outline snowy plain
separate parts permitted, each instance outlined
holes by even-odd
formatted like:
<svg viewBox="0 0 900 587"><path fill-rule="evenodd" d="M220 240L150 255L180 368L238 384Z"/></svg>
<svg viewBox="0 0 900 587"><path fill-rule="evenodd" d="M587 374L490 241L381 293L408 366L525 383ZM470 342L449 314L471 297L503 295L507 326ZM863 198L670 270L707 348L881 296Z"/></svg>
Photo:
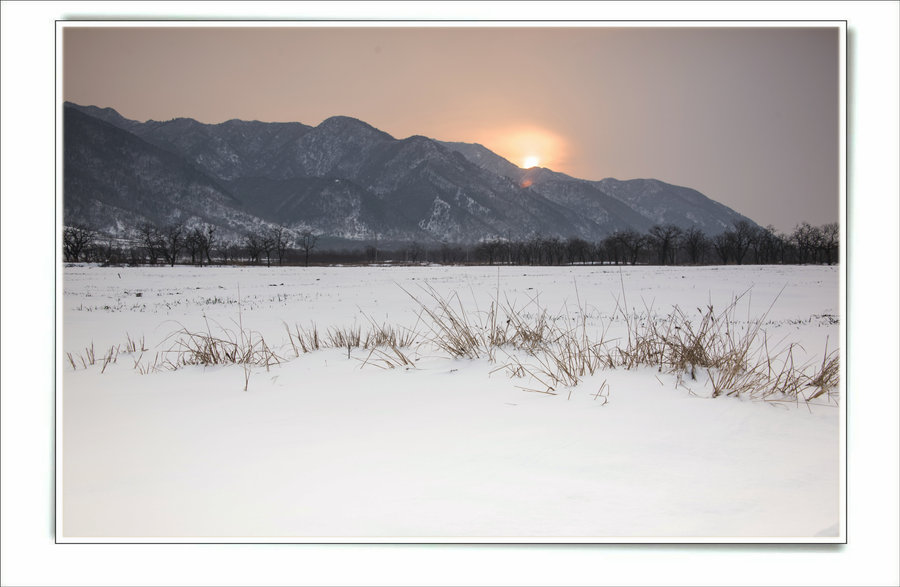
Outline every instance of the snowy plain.
<svg viewBox="0 0 900 587"><path fill-rule="evenodd" d="M140 268L73 266L64 268L60 349L59 537L61 541L127 540L270 541L734 541L842 541L841 400L783 403L728 397L712 398L701 380L680 385L674 376L649 369L601 371L554 395L524 391L536 387L525 378L512 378L485 359L451 359L426 347L411 352L416 368L385 369L365 362L367 350L325 349L294 357L284 326L346 327L374 322L416 328L420 308L405 290L427 302L424 286L457 299L472 314L485 311L497 294L521 308L543 307L555 318L569 320L582 309L590 327L612 339L624 336L617 306L664 317L676 307L698 313L709 304L720 308L745 291L737 310L750 321L768 311L764 324L768 340L799 344L796 361L816 363L841 340L838 267L524 267ZM270 367L253 367L247 383L243 366L191 366L142 374L133 367L138 356L120 355L114 364L72 368L65 358L143 338L150 356L176 330L236 329L238 324L261 335L286 362Z"/></svg>

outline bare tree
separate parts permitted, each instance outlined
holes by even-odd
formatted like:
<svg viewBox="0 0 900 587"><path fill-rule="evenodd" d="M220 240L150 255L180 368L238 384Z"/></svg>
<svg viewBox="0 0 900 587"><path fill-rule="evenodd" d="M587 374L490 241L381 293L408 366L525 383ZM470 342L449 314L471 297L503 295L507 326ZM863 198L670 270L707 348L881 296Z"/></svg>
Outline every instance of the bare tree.
<svg viewBox="0 0 900 587"><path fill-rule="evenodd" d="M97 239L88 247L90 258L97 262L107 265L121 263L123 259L123 252L114 237L110 236L101 239Z"/></svg>
<svg viewBox="0 0 900 587"><path fill-rule="evenodd" d="M275 241L273 238L272 234L267 231L260 235L260 241L259 241L262 251L266 258L266 266L271 268L271 263L272 255L275 250Z"/></svg>
<svg viewBox="0 0 900 587"><path fill-rule="evenodd" d="M195 227L188 232L185 241L185 246L190 256L192 265L197 263L198 257L201 265L202 265L202 253L205 237L204 233L199 227Z"/></svg>
<svg viewBox="0 0 900 587"><path fill-rule="evenodd" d="M475 251L476 258L487 261L489 265L493 265L495 261L500 261L502 250L502 242L498 239L494 238L480 243L476 246Z"/></svg>
<svg viewBox="0 0 900 587"><path fill-rule="evenodd" d="M268 233L268 240L270 240L277 257L279 265L282 266L286 251L289 246L291 241L287 232L283 227L272 227Z"/></svg>
<svg viewBox="0 0 900 587"><path fill-rule="evenodd" d="M555 236L540 238L540 244L542 264L553 265L560 265L565 257L566 249L565 243Z"/></svg>
<svg viewBox="0 0 900 587"><path fill-rule="evenodd" d="M266 256L266 267L272 267L272 253L276 251L276 240L271 230L260 230L255 232L251 231L244 235L244 244L247 250L247 254L250 258L250 262L255 263L261 263L263 254Z"/></svg>
<svg viewBox="0 0 900 587"><path fill-rule="evenodd" d="M736 264L741 265L754 239L755 228L751 224L745 221L735 222L733 230L727 230L714 237L712 241L713 248L719 256L723 264L727 264L730 260L734 260Z"/></svg>
<svg viewBox="0 0 900 587"><path fill-rule="evenodd" d="M617 236L626 256L626 260L632 265L635 265L640 254L646 247L647 241L645 237L632 229L617 233Z"/></svg>
<svg viewBox="0 0 900 587"><path fill-rule="evenodd" d="M569 263L574 263L579 262L586 265L591 255L592 246L588 242L580 238L574 237L570 237L565 244Z"/></svg>
<svg viewBox="0 0 900 587"><path fill-rule="evenodd" d="M754 253L754 262L764 264L775 263L779 261L783 245L780 241L780 237L777 235L773 226L770 225L764 228L760 227L754 228L751 238L751 248Z"/></svg>
<svg viewBox="0 0 900 587"><path fill-rule="evenodd" d="M143 248L138 244L133 243L127 248L128 258L128 262L130 266L136 266L141 265L144 261Z"/></svg>
<svg viewBox="0 0 900 587"><path fill-rule="evenodd" d="M244 237L244 242L250 262L259 264L261 261L261 256L263 252L262 239L259 234L252 232L247 232Z"/></svg>
<svg viewBox="0 0 900 587"><path fill-rule="evenodd" d="M734 256L734 233L730 231L726 231L713 237L712 242L713 248L721 260L722 264L728 264L728 261Z"/></svg>
<svg viewBox="0 0 900 587"><path fill-rule="evenodd" d="M165 227L159 234L162 244L161 250L164 260L173 267L180 252L184 245L184 224L177 223Z"/></svg>
<svg viewBox="0 0 900 587"><path fill-rule="evenodd" d="M226 265L230 262L237 260L238 254L238 245L232 241L223 239L216 239L214 249L218 260L222 265Z"/></svg>
<svg viewBox="0 0 900 587"><path fill-rule="evenodd" d="M798 258L798 263L803 264L810 261L815 262L815 253L820 244L822 238L820 229L811 225L806 221L795 227L795 229L790 238L792 242L797 248Z"/></svg>
<svg viewBox="0 0 900 587"><path fill-rule="evenodd" d="M601 242L601 246L606 255L607 261L612 261L616 266L620 263L620 258L624 264L625 258L622 241L617 232L604 238Z"/></svg>
<svg viewBox="0 0 900 587"><path fill-rule="evenodd" d="M162 255L165 248L165 242L157 227L153 223L146 222L138 227L138 240L145 253L150 265L155 265Z"/></svg>
<svg viewBox="0 0 900 587"><path fill-rule="evenodd" d="M441 240L439 250L440 260L441 264L445 265L451 263L452 259L452 253L450 245L445 241Z"/></svg>
<svg viewBox="0 0 900 587"><path fill-rule="evenodd" d="M517 262L522 265L533 265L540 262L540 239L535 237L530 239L519 242L516 247L518 260Z"/></svg>
<svg viewBox="0 0 900 587"><path fill-rule="evenodd" d="M675 264L675 256L682 231L679 227L673 224L656 225L651 228L649 234L649 242L653 245L657 252L658 262L663 265L671 263Z"/></svg>
<svg viewBox="0 0 900 587"><path fill-rule="evenodd" d="M303 230L300 235L300 239L298 243L299 247L304 253L305 264L308 268L310 252L315 249L319 236L308 230ZM375 245L373 257L376 262L377 260L377 244Z"/></svg>
<svg viewBox="0 0 900 587"><path fill-rule="evenodd" d="M413 241L405 248L405 261L408 263L414 264L418 263L420 258L424 257L425 251L424 247L420 243Z"/></svg>
<svg viewBox="0 0 900 587"><path fill-rule="evenodd" d="M734 224L733 236L734 256L737 264L741 265L746 254L751 244L755 227L748 222L743 220Z"/></svg>
<svg viewBox="0 0 900 587"><path fill-rule="evenodd" d="M829 223L821 226L822 243L827 263L830 265L836 260L839 253L839 225L836 223Z"/></svg>
<svg viewBox="0 0 900 587"><path fill-rule="evenodd" d="M63 232L63 247L64 257L67 262L77 262L90 248L94 242L96 234L94 231L82 226L66 226Z"/></svg>
<svg viewBox="0 0 900 587"><path fill-rule="evenodd" d="M216 227L212 225L206 225L205 230L205 238L203 242L202 252L206 258L209 265L212 264L211 252L216 242L215 234L216 230Z"/></svg>
<svg viewBox="0 0 900 587"><path fill-rule="evenodd" d="M693 227L685 232L682 238L683 247L689 258L691 264L698 264L702 263L706 254L710 247L709 239L706 236L699 228Z"/></svg>

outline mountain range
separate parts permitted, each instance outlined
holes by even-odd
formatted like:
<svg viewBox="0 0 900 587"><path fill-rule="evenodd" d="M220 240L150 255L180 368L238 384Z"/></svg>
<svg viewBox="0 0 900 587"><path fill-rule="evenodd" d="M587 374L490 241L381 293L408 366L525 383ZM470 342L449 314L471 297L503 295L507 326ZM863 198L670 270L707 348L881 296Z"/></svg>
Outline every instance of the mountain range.
<svg viewBox="0 0 900 587"><path fill-rule="evenodd" d="M293 231L308 230L350 242L372 240L467 243L494 238L521 239L536 235L583 238L594 242L616 231L632 229L643 233L655 224L674 224L682 228L696 227L709 235L720 233L745 217L697 191L651 179L586 181L540 167L521 169L480 144L439 141L419 135L400 140L357 119L336 115L313 127L298 122L278 123L232 120L218 124L205 124L189 118L142 122L126 119L113 109L65 103L64 108L64 222L119 233L144 222L216 225L223 235L236 236L268 226L283 226Z"/></svg>

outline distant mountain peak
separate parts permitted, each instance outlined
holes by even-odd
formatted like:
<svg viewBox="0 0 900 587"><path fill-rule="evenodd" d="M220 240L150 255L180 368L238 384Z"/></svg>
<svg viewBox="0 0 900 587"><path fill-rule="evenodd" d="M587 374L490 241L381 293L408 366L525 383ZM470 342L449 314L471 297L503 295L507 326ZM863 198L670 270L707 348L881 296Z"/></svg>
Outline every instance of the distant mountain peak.
<svg viewBox="0 0 900 587"><path fill-rule="evenodd" d="M375 133L393 139L388 133L384 132L361 120L349 116L335 115L324 120L315 128L320 129L326 129L332 131L365 131L371 133Z"/></svg>
<svg viewBox="0 0 900 587"><path fill-rule="evenodd" d="M333 115L323 120L319 125L331 125L346 124L361 125L369 127L372 126L359 119L344 115Z"/></svg>

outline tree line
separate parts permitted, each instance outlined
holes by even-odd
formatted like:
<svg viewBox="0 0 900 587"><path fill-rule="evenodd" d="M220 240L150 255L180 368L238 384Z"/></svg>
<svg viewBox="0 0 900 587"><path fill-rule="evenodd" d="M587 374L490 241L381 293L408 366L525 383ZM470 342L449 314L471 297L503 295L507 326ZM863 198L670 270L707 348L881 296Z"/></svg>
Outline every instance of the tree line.
<svg viewBox="0 0 900 587"><path fill-rule="evenodd" d="M189 264L193 265L228 264L296 264L300 252L306 265L319 237L310 230L295 234L282 227L272 227L246 231L241 239L219 237L215 226L206 224L188 227L181 223L174 223L161 226L151 223L143 223L131 232L131 236L123 238L103 234L82 225L65 226L63 232L63 257L66 262L95 262L103 264L157 265Z"/></svg>
<svg viewBox="0 0 900 587"><path fill-rule="evenodd" d="M415 242L379 249L377 242L355 250L318 250L319 235L309 230L294 232L281 227L250 229L239 239L220 237L212 225L187 226L177 223L160 226L146 222L133 230L129 238L111 237L82 226L65 226L63 234L63 254L66 262L95 262L104 264L157 265L249 264L254 265L365 264L380 263L405 264L437 263L441 264L530 265L606 264L623 265L832 264L838 261L840 235L837 223L815 226L803 222L788 234L780 234L772 226L761 227L742 220L718 234L709 237L697 228L684 229L672 224L655 225L645 233L630 230L618 231L595 243L576 237L567 238L536 236L518 240L494 238L472 245L445 243L426 244Z"/></svg>
<svg viewBox="0 0 900 587"><path fill-rule="evenodd" d="M839 260L839 230L837 222L815 227L805 222L799 225L789 234L780 234L771 226L763 228L740 220L730 228L710 237L695 227L684 229L672 224L654 225L646 234L632 230L618 231L595 243L578 238L563 239L537 236L521 241L506 241L498 239L481 243L475 248L475 259L489 264L538 265L584 264L651 264L655 265L756 264L833 264Z"/></svg>

